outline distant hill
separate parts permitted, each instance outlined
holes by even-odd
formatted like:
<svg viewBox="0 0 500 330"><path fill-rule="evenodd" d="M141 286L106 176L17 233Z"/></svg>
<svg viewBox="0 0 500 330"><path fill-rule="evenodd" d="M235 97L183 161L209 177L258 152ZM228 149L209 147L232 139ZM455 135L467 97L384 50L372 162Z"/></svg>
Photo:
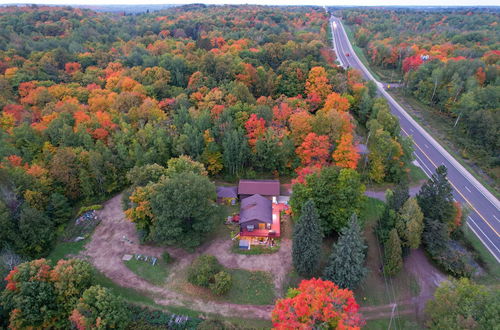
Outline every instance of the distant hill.
<svg viewBox="0 0 500 330"><path fill-rule="evenodd" d="M70 7L90 9L99 12L108 12L117 13L121 12L130 13L140 13L156 11L173 7L177 6L179 5L167 4L156 4L134 5L82 5L73 4L67 6ZM7 4L1 4L0 7L9 6L33 6L30 4L9 3ZM54 6L61 7L61 5L57 5L42 5L45 6ZM37 6L42 6L41 4Z"/></svg>

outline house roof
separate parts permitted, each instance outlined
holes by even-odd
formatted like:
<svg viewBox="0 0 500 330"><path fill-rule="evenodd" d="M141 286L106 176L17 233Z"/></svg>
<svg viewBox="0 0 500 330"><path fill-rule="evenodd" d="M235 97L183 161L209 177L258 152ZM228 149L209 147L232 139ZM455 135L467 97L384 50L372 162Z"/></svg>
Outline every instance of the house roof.
<svg viewBox="0 0 500 330"><path fill-rule="evenodd" d="M268 199L258 194L255 194L246 198L241 201L240 214L240 224L242 224L251 221L258 221L272 224L272 202Z"/></svg>
<svg viewBox="0 0 500 330"><path fill-rule="evenodd" d="M243 195L248 195L259 194L265 196L278 196L280 193L280 184L279 180L240 180L238 188L238 194Z"/></svg>
<svg viewBox="0 0 500 330"><path fill-rule="evenodd" d="M235 186L226 187L224 186L217 186L216 189L217 197L220 198L237 198L238 196L237 191L237 187Z"/></svg>

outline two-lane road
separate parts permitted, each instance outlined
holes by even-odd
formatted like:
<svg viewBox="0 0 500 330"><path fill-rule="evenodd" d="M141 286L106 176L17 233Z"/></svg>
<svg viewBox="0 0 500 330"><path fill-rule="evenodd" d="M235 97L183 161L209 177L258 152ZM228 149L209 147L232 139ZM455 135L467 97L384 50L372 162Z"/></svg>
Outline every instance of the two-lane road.
<svg viewBox="0 0 500 330"><path fill-rule="evenodd" d="M334 48L340 63L343 67L352 67L361 71L366 79L373 80L377 85L379 94L387 99L392 112L399 118L401 129L404 135L408 136L414 141L415 156L425 173L429 176L434 173L436 168L441 165L445 165L448 170L448 179L452 186L455 199L470 209L468 220L467 224L496 259L500 263L500 202L485 188L414 120L408 114L386 91L382 83L376 80L358 58L350 43L340 20L332 15L331 22Z"/></svg>

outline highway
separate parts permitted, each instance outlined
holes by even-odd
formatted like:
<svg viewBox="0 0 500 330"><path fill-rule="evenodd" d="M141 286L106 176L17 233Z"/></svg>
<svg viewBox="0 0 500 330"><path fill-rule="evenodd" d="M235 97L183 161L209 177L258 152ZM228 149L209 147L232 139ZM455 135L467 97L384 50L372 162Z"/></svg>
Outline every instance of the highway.
<svg viewBox="0 0 500 330"><path fill-rule="evenodd" d="M359 59L353 49L342 24L339 18L332 16L330 22L333 38L333 46L337 55L337 59L344 68L351 67L361 71L365 79L373 80L376 84L380 95L386 98L392 111L399 119L402 132L405 136L409 136L414 141L414 153L417 161L426 174L430 177L438 166L445 165L448 170L448 179L453 188L454 198L462 204L470 209L467 224L499 263L500 261L500 202L461 165L404 110L387 92L384 85L375 79Z"/></svg>

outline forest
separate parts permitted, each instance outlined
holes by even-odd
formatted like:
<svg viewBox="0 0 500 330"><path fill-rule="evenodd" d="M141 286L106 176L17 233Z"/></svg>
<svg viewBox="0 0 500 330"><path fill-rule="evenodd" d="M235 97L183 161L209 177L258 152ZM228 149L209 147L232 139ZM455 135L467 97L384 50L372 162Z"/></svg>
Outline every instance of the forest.
<svg viewBox="0 0 500 330"><path fill-rule="evenodd" d="M49 251L59 228L64 226L75 206L98 202L131 184L124 177L130 169L150 164L165 165L170 158L185 155L204 164L210 176L239 177L256 177L264 173L275 176L297 176L298 182L328 163L355 169L359 158L356 148L355 120L347 110L362 114L361 123L366 124L374 102L374 93L354 70L346 72L334 65L334 56L327 46L327 20L324 12L307 8L276 9L253 7L222 7L186 6L152 14L126 16L93 12L89 10L52 7L3 8L0 19L1 142L0 148L2 189L0 242L25 256L40 257ZM383 105L374 108L372 124L376 137L372 141L381 150L370 155L370 175L378 181L395 181L403 172L410 153L399 136L393 117ZM383 158L386 153L393 153L395 157Z"/></svg>
<svg viewBox="0 0 500 330"><path fill-rule="evenodd" d="M332 48L328 14L320 7L224 6L187 5L144 13L98 12L83 8L31 6L0 8L0 272L0 327L23 328L154 328L171 317L151 299L152 310L141 305L149 297L105 277L93 261L105 251L99 251L86 261L71 253L71 259L48 257L81 213L117 200L124 225L131 225L139 241L134 243L124 235L117 243L121 267L128 261L144 266L139 258L123 261L126 245L162 249L160 262L179 264L180 258L186 258L179 280L214 299L206 304L230 302L236 313L241 306L254 310L264 309L276 328L306 327L320 321L335 327L360 327L365 324L353 294L371 272L380 277L404 275L403 263L411 253L423 245L431 258L444 271L458 277L470 277L476 258L459 244L464 214L453 198L444 167L425 183L416 198L409 196L410 170L413 159L411 140L402 137L397 117L392 115L385 100L377 97L375 83L364 81L358 71L337 66ZM286 212L290 229L278 255L264 253L257 258L284 257L274 267L303 281L276 289L273 272L255 272L227 266L221 260L228 250L217 256L192 252L200 245L213 242L230 206L216 204L216 183L234 184L240 179L279 179L293 189ZM470 93L495 93L496 83L490 76L495 73L498 54L478 45L473 78L477 85L466 83ZM269 289L263 303L257 303L254 293L246 303L224 300L239 275L263 281ZM469 59L409 64L406 57L389 64L412 77L431 65L458 65ZM473 286L480 296L485 288L465 280L442 287L442 295L455 294L463 286ZM387 188L386 203L365 197L366 185ZM477 306L472 317L480 324L494 323L495 316ZM222 320L188 318L205 329L224 328ZM373 269L367 269L367 253L375 246L382 260ZM442 299L434 301L436 313L430 318L436 323L445 322ZM370 16L346 13L362 31ZM463 113L458 125L470 125L472 113ZM155 288L179 297L165 285L164 277ZM479 84L476 74L481 67L485 78ZM494 113L494 106L484 104L484 113ZM481 307L496 298L484 295ZM464 90L455 90L457 100L463 100ZM223 244L230 243L225 227ZM372 246L368 249L366 237L371 236ZM460 318L469 312L453 311ZM440 89L431 99L444 96ZM230 260L247 255L231 254ZM382 34L374 34L367 46ZM182 300L194 299L185 292ZM271 316L268 307L276 303Z"/></svg>
<svg viewBox="0 0 500 330"><path fill-rule="evenodd" d="M500 15L497 9L439 9L429 10L407 9L351 9L341 10L340 14L348 25L352 28L356 44L361 47L371 65L393 73L393 77L402 77L405 93L436 110L439 115L449 122L454 139L462 151L463 157L472 157L479 166L487 170L488 174L498 183L500 165L500 97L499 64L500 57L499 42L499 23Z"/></svg>

